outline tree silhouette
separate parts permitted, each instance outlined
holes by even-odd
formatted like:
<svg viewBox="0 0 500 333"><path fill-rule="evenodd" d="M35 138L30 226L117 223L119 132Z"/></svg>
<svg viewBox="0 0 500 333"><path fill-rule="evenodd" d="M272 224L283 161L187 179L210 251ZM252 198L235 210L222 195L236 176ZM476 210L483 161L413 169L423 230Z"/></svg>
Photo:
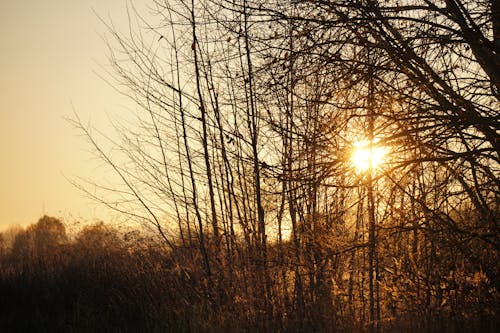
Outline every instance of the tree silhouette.
<svg viewBox="0 0 500 333"><path fill-rule="evenodd" d="M114 78L137 105L137 127L118 127L121 140L106 141L115 149L106 150L93 130L76 118L73 122L86 136L100 158L118 175L121 184L82 189L95 198L159 234L182 276L197 276L188 283L219 319L239 306L258 330L350 330L349 322L358 330L457 330L465 322L471 330L479 330L479 318L495 316L500 281L498 264L499 170L498 111L499 97L497 1L317 1L208 0L204 1L155 1L159 24L137 16L152 35L122 34L107 24L115 43L110 45L110 60L116 71ZM372 155L378 145L387 150L384 160L361 171L352 165L352 156L364 141ZM184 262L187 256L204 267L201 275Z"/></svg>

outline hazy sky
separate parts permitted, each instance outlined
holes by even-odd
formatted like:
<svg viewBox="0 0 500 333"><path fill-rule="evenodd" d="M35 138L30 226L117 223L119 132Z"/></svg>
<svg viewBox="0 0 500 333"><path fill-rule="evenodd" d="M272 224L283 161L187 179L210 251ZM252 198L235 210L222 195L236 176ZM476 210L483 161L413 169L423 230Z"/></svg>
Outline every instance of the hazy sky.
<svg viewBox="0 0 500 333"><path fill-rule="evenodd" d="M100 66L106 63L106 46L100 36L105 32L105 28L94 13L93 9L104 17L112 17L117 26L124 26L126 22L125 2L121 0L0 0L0 210L0 229L10 224L25 224L35 222L42 213L65 218L80 217L85 219L106 218L104 210L100 209L71 185L65 178L77 176L98 178L96 162L88 152L85 142L63 118L72 114L72 104L82 118L98 124L106 124L107 113L126 108L129 102L105 83L96 73L103 72ZM134 5L141 5L145 1L134 1Z"/></svg>

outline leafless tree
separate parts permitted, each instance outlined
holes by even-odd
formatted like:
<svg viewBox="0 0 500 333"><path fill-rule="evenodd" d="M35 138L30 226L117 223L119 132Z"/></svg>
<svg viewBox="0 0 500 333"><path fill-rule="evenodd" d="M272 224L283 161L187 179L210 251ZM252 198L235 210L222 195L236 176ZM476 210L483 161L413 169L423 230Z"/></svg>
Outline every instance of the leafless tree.
<svg viewBox="0 0 500 333"><path fill-rule="evenodd" d="M197 246L203 262L207 296L220 314L237 306L230 299L246 299L260 330L286 329L283 318L294 318L298 329L349 330L340 318L349 317L357 329L374 331L407 325L408 330L438 329L440 318L458 326L468 310L491 315L498 298L499 279L498 256L499 180L499 96L498 1L403 1L343 0L271 1L250 0L158 1L153 2L157 21L136 14L140 26L123 36L109 24L111 60L121 91L137 103L137 120L120 128L121 141L108 136L110 149L100 143L91 128L75 120L98 154L118 176L121 186L96 186L97 193L84 186L89 194L155 230L171 251ZM367 171L356 171L351 158L359 140L366 140L372 155L377 145L388 150L380 167L370 162ZM477 310L482 302L467 295L464 285L477 291L485 301L484 311Z"/></svg>

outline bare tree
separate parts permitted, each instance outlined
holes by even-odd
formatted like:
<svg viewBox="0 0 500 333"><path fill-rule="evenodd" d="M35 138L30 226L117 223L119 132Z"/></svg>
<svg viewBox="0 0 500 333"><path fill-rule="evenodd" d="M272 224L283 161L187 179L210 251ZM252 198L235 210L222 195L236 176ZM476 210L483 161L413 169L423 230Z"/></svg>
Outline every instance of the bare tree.
<svg viewBox="0 0 500 333"><path fill-rule="evenodd" d="M483 304L457 285L473 287L488 303L482 314L490 316L498 299L499 276L498 259L499 140L498 5L496 1L299 1L154 1L158 24L138 15L140 26L123 36L107 24L115 45L110 49L114 75L126 95L137 103L137 122L120 128L121 140L107 137L114 150L103 147L91 129L78 120L74 123L84 132L100 157L118 176L121 186L100 186L86 192L156 231L171 252L197 245L203 263L205 295L219 317L241 305L259 330L286 329L285 321L295 320L298 329L348 331L347 314L356 329L374 331L407 325L408 330L438 329L440 318L454 325L466 320L464 312ZM368 142L368 166L362 172L353 165L352 156L364 141ZM373 159L379 147L387 152L379 166Z"/></svg>

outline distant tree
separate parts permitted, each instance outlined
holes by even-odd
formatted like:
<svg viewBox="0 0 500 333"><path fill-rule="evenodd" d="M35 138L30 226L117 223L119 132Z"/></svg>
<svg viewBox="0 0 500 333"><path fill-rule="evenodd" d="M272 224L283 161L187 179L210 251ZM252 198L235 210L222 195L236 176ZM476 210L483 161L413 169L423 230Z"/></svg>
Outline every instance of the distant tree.
<svg viewBox="0 0 500 333"><path fill-rule="evenodd" d="M85 227L77 234L75 244L82 249L94 251L102 251L108 249L118 248L122 242L117 231L101 222Z"/></svg>
<svg viewBox="0 0 500 333"><path fill-rule="evenodd" d="M0 257L3 257L5 254L7 247L6 241L3 233L0 233Z"/></svg>
<svg viewBox="0 0 500 333"><path fill-rule="evenodd" d="M41 251L53 248L67 241L66 229L63 223L57 218L51 217L45 215L39 219L37 223L27 228L27 233L32 233L36 248Z"/></svg>
<svg viewBox="0 0 500 333"><path fill-rule="evenodd" d="M24 260L28 260L32 257L33 251L33 245L31 241L27 232L23 230L16 235L14 239L11 253L14 259L18 261Z"/></svg>
<svg viewBox="0 0 500 333"><path fill-rule="evenodd" d="M3 232L3 235L6 247L9 251L11 250L16 236L21 232L25 230L19 225L13 225L9 227Z"/></svg>
<svg viewBox="0 0 500 333"><path fill-rule="evenodd" d="M37 223L30 226L24 231L19 232L15 237L13 244L12 253L13 258L21 264L27 267L30 265L48 265L55 260L55 258L59 253L59 246L68 241L64 224L58 218L50 217L45 215L39 219Z"/></svg>

